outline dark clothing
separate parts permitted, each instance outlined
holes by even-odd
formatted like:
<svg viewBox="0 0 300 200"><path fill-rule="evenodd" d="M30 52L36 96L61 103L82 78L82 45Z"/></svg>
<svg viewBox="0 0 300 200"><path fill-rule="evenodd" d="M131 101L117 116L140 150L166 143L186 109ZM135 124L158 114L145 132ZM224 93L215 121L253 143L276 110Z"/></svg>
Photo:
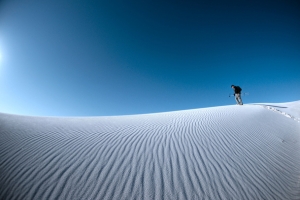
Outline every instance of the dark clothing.
<svg viewBox="0 0 300 200"><path fill-rule="evenodd" d="M240 94L242 89L238 86L234 86L234 93L236 94Z"/></svg>
<svg viewBox="0 0 300 200"><path fill-rule="evenodd" d="M232 85L231 87L233 88L234 92L235 99L237 103L237 104L242 105L243 105L243 103L241 97L241 93L242 89L238 86L236 86Z"/></svg>

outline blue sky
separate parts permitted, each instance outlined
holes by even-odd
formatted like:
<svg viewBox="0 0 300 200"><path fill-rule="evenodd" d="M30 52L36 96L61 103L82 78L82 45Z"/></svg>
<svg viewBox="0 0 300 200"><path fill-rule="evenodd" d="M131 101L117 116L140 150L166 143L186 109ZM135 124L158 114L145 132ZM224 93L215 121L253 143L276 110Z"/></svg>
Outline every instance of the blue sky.
<svg viewBox="0 0 300 200"><path fill-rule="evenodd" d="M6 0L0 2L0 112L30 115L51 116L100 116L151 113L235 104L234 99L227 96L232 93L231 84L240 85L249 95L243 97L244 103L300 101L300 82L300 4L298 0L274 1L139 1L104 1L78 0L74 1L58 0L47 1L29 0Z"/></svg>

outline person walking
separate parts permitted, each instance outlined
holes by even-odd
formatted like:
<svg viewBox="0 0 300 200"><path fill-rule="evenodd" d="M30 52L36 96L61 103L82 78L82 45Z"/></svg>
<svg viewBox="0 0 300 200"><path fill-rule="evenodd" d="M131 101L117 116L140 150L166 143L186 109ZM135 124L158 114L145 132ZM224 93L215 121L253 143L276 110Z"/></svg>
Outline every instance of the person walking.
<svg viewBox="0 0 300 200"><path fill-rule="evenodd" d="M231 85L231 87L234 91L234 93L235 99L238 105L243 105L243 103L241 97L241 92L242 90L239 86Z"/></svg>

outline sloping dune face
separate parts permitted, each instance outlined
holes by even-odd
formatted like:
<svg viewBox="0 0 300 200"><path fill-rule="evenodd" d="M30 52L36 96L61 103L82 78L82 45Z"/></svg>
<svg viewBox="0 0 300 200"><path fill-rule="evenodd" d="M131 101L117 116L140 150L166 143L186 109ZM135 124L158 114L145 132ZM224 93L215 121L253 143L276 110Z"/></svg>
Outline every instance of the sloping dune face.
<svg viewBox="0 0 300 200"><path fill-rule="evenodd" d="M300 199L300 123L292 119L259 105L245 105L243 106L229 106L145 115L110 117L62 118L46 117L32 117L0 114L0 199L68 199L72 200L97 199L223 199Z"/></svg>

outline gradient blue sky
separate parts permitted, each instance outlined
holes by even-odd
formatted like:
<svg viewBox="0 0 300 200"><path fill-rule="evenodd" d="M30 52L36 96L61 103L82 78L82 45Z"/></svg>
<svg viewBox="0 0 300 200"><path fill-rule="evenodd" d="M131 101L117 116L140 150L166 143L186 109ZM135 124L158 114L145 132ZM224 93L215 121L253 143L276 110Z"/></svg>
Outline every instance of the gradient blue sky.
<svg viewBox="0 0 300 200"><path fill-rule="evenodd" d="M236 104L234 99L227 96L232 93L231 84L239 85L250 95L243 97L244 103L281 102L300 100L300 4L299 0L245 1L238 0L232 1L149 1L132 0L127 1L55 0L1 0L0 5L0 112L30 115L53 116L99 116L150 113Z"/></svg>

